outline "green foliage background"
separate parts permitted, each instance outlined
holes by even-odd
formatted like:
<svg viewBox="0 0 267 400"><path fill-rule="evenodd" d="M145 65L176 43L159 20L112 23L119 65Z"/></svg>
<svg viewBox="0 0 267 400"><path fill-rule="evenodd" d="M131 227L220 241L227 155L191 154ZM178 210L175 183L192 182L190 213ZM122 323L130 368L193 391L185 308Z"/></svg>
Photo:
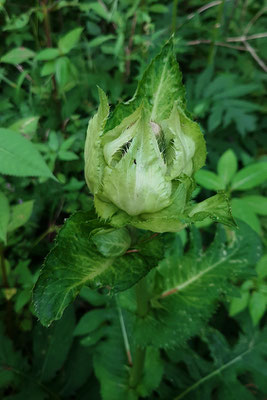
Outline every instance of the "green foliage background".
<svg viewBox="0 0 267 400"><path fill-rule="evenodd" d="M263 399L266 392L266 298L267 255L266 250L267 207L266 194L266 103L264 99L266 76L266 8L261 0L182 1L126 0L77 1L10 1L0 0L1 41L0 58L0 248L1 252L0 293L0 397L6 400L43 399L101 399L112 400L144 398L155 399L234 399L242 395L244 399ZM103 290L83 288L73 306L68 307L60 320L45 328L37 321L31 301L32 291L44 259L51 248L56 234L66 218L79 209L85 215L92 215L93 204L84 181L83 149L88 120L98 107L97 85L106 91L112 104L129 99L134 93L138 80L152 58L173 32L176 59L183 74L188 108L205 133L208 151L207 166L195 176L199 185L194 198L201 201L221 189L230 195L233 215L248 224L239 223L239 231L233 234L231 230L218 227L213 222L197 223L195 229L164 237L165 247L163 257L155 240L151 246L141 246L142 258L132 255L128 267L135 263L150 270L148 259L159 266L149 273L147 281L151 312L146 316L137 315L133 288L111 297ZM144 345L148 346L142 382L137 388L128 387L128 376L131 369L123 328L127 333L130 349ZM83 228L78 214L71 218L79 235ZM183 289L180 295L162 296L173 288ZM186 266L185 273L179 273L178 265ZM90 251L81 241L81 247L86 252ZM63 239L67 227L60 232Z"/></svg>

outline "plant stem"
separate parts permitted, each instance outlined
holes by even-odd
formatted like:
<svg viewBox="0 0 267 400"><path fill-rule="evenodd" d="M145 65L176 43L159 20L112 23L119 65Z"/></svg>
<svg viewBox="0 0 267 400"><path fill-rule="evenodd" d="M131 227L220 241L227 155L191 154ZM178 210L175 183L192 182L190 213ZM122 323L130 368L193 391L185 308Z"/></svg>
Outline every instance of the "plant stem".
<svg viewBox="0 0 267 400"><path fill-rule="evenodd" d="M213 64L217 49L216 42L218 38L218 35L221 30L221 26L223 17L223 13L225 4L225 0L222 0L222 1L218 9L218 12L215 25L214 26L212 33L212 42L210 50L208 59L208 63L209 65Z"/></svg>
<svg viewBox="0 0 267 400"><path fill-rule="evenodd" d="M43 14L44 20L44 26L46 41L47 48L51 48L52 46L51 29L49 11L48 4L48 0L43 0L42 5ZM55 100L57 99L57 94L58 96L56 82L54 74L52 77L53 93Z"/></svg>
<svg viewBox="0 0 267 400"><path fill-rule="evenodd" d="M140 382L142 378L145 360L146 354L146 347L137 346L134 356L133 362L133 366L130 375L130 379L129 383L131 388L136 388ZM148 294L146 278L143 278L137 283L136 288L137 313L137 317L144 318L147 314L149 310L149 298Z"/></svg>
<svg viewBox="0 0 267 400"><path fill-rule="evenodd" d="M172 17L172 25L171 29L172 33L175 33L176 29L176 25L177 13L178 4L178 0L173 0Z"/></svg>

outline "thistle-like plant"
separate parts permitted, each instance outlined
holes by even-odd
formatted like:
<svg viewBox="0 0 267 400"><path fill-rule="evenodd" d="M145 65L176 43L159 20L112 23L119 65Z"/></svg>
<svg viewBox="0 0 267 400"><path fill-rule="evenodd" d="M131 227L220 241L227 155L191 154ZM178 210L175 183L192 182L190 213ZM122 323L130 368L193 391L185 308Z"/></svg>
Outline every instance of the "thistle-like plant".
<svg viewBox="0 0 267 400"><path fill-rule="evenodd" d="M205 141L199 125L188 116L185 105L184 89L181 82L181 74L173 53L171 38L163 48L160 54L153 60L144 73L133 98L128 103L120 103L110 115L108 100L104 92L99 88L100 105L97 113L89 122L85 147L85 176L88 186L94 197L94 202L97 214L115 226L130 224L138 228L159 232L169 232L181 230L189 223L209 217L227 224L233 224L227 200L222 192L196 205L190 201L195 186L193 175L205 164L206 154Z"/></svg>

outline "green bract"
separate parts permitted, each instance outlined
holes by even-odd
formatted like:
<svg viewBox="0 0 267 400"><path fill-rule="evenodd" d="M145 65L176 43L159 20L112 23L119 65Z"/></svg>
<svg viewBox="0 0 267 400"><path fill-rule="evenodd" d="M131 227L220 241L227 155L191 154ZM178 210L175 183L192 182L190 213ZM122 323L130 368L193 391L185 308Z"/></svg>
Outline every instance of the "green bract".
<svg viewBox="0 0 267 400"><path fill-rule="evenodd" d="M217 195L194 206L189 200L195 185L192 175L205 164L206 152L205 141L199 125L191 120L186 113L185 107L184 90L178 65L173 54L171 39L163 48L160 54L155 57L144 74L132 100L119 104L110 116L108 100L103 90L99 89L100 106L98 112L89 122L85 148L85 175L88 186L94 197L96 211L101 218L106 219L114 226L121 226L131 224L139 228L157 232L178 231L189 223L209 217L225 223L233 224L227 201L223 193Z"/></svg>

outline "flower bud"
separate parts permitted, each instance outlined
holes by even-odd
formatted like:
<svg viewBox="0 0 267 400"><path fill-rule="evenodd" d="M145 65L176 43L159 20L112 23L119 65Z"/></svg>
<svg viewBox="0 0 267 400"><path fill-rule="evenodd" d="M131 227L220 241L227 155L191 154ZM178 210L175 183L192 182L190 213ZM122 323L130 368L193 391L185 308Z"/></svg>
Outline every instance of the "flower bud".
<svg viewBox="0 0 267 400"><path fill-rule="evenodd" d="M180 73L168 43L146 71L134 97L129 103L119 105L109 117L109 107L107 98L103 91L99 89L100 106L98 112L89 122L85 148L85 176L88 186L94 197L95 208L99 216L115 226L131 224L139 228L160 232L180 230L190 222L216 214L216 207L222 209L221 203L222 199L218 197L214 200L215 208L211 210L211 203L208 204L208 210L205 214L205 202L198 208L199 212L194 212L190 199L194 186L193 174L204 165L206 156L205 142L200 127L187 116L181 94L181 83L179 87ZM159 77L155 74L161 70L163 75Z"/></svg>

